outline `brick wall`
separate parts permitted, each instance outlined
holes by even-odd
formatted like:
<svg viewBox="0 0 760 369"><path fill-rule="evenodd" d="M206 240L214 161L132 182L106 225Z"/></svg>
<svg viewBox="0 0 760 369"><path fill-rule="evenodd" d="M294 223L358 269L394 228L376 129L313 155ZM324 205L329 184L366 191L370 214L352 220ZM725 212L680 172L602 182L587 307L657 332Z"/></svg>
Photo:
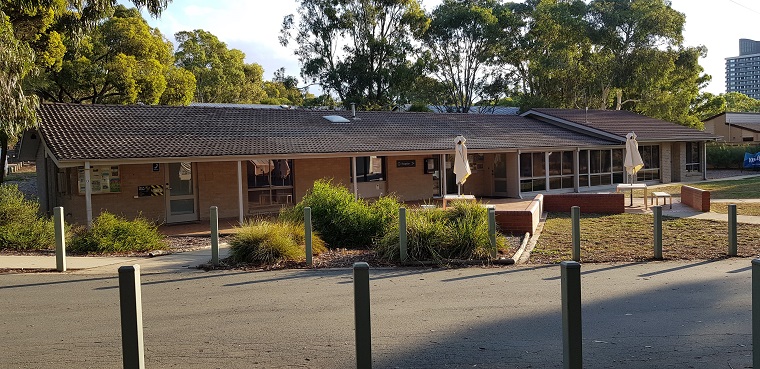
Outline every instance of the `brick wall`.
<svg viewBox="0 0 760 369"><path fill-rule="evenodd" d="M196 163L196 186L198 193L198 210L200 219L210 219L210 206L218 206L219 218L231 218L239 216L239 190L237 172L237 162L208 162L208 163ZM244 187L243 198L244 214L247 214L248 202L246 176L247 167L245 161L242 164Z"/></svg>
<svg viewBox="0 0 760 369"><path fill-rule="evenodd" d="M542 210L542 203L543 195L539 194L525 210L517 211L496 211L496 221L501 231L523 233L527 232L533 235L539 223Z"/></svg>
<svg viewBox="0 0 760 369"><path fill-rule="evenodd" d="M661 161L660 165L661 171L661 183L672 183L672 166L671 143L662 143L660 146L660 157Z"/></svg>
<svg viewBox="0 0 760 369"><path fill-rule="evenodd" d="M681 186L681 202L686 205L691 207L699 211L706 212L710 212L710 192L708 191L689 186Z"/></svg>
<svg viewBox="0 0 760 369"><path fill-rule="evenodd" d="M343 185L352 192L354 191L350 186L350 158L341 158L315 159L295 159L293 167L294 182L294 194L295 196L294 203L298 202L305 196L306 192L312 188L315 181L324 178L332 179L334 184Z"/></svg>
<svg viewBox="0 0 760 369"><path fill-rule="evenodd" d="M396 157L387 157L387 189L388 193L393 193L397 195L401 201L409 201L430 199L433 195L434 185L432 174L424 174L424 159L432 157L429 156L400 156ZM395 163L399 160L413 160L417 163L415 167L397 167Z"/></svg>
<svg viewBox="0 0 760 369"><path fill-rule="evenodd" d="M624 213L625 209L625 194L621 193L602 194L584 193L567 193L565 194L548 194L544 195L544 211L553 212L570 212L572 206L579 206L582 213L594 213L613 214Z"/></svg>

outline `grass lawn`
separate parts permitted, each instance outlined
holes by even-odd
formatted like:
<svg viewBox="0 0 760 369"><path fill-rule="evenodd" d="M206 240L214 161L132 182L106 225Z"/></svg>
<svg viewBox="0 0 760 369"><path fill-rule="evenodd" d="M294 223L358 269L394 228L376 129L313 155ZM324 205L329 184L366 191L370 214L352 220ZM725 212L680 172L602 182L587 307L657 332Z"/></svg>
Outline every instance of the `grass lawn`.
<svg viewBox="0 0 760 369"><path fill-rule="evenodd" d="M581 214L581 262L629 262L651 260L653 256L653 216L648 214L619 214L613 215ZM714 259L724 257L727 250L727 223L715 221L664 217L663 222L663 259L681 260ZM572 238L570 213L550 213L547 219L535 249L531 253L529 263L556 263L571 259ZM749 257L760 255L760 226L746 224L738 224L738 256Z"/></svg>
<svg viewBox="0 0 760 369"><path fill-rule="evenodd" d="M737 214L741 215L760 216L760 203L737 203ZM719 202L711 202L711 211L717 213L728 214L728 207L729 203Z"/></svg>
<svg viewBox="0 0 760 369"><path fill-rule="evenodd" d="M735 180L727 180L704 182L694 182L687 185L705 190L711 191L711 199L741 199L760 198L760 195L757 190L760 185L760 176L751 178ZM655 187L649 187L648 192L654 191L671 193L674 196L680 196L681 183L675 185L659 185ZM634 196L640 198L644 196L644 190L634 190ZM626 194L630 193L626 190Z"/></svg>

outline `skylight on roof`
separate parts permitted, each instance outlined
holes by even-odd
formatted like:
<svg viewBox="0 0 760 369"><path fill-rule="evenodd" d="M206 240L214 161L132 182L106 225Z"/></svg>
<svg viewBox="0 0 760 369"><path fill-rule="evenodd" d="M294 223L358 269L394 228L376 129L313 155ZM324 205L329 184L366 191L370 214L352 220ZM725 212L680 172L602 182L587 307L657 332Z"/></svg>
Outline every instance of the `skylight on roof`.
<svg viewBox="0 0 760 369"><path fill-rule="evenodd" d="M327 115L329 116L324 116L322 117L332 123L351 123L351 121L341 116L335 115Z"/></svg>

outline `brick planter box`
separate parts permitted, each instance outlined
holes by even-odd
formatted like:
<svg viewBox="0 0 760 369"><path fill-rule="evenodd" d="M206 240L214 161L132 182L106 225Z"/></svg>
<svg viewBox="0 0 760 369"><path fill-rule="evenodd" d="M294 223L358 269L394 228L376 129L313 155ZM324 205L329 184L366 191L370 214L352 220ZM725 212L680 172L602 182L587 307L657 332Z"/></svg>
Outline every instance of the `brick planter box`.
<svg viewBox="0 0 760 369"><path fill-rule="evenodd" d="M710 212L710 192L693 187L685 185L681 187L681 203L682 203L695 209L702 212Z"/></svg>

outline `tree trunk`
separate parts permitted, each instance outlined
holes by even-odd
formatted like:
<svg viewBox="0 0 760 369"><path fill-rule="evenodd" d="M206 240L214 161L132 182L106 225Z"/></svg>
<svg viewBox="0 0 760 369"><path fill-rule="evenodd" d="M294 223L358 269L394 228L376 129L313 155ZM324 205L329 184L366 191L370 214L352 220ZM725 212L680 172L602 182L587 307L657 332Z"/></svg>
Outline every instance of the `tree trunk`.
<svg viewBox="0 0 760 369"><path fill-rule="evenodd" d="M0 133L0 184L4 183L6 171L5 168L5 164L7 159L8 143L8 136L4 133Z"/></svg>
<svg viewBox="0 0 760 369"><path fill-rule="evenodd" d="M616 110L621 110L622 106L622 89L618 89L616 92Z"/></svg>

